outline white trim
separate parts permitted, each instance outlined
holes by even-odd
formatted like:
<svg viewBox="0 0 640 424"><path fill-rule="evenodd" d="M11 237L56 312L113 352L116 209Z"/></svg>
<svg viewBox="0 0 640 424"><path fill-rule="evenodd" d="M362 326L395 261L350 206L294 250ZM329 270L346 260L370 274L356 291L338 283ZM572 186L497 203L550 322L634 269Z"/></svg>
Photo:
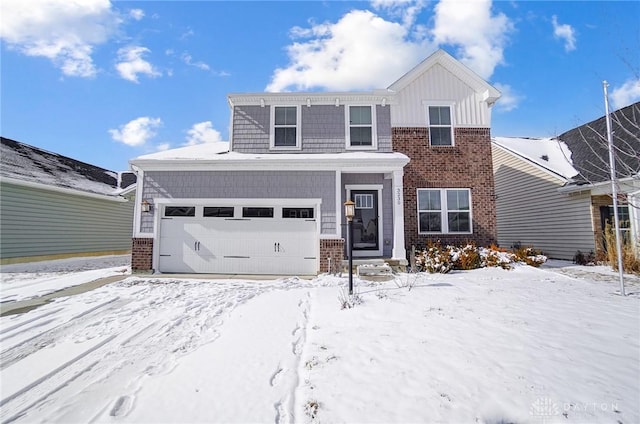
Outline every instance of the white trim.
<svg viewBox="0 0 640 424"><path fill-rule="evenodd" d="M335 235L341 238L342 233L342 229L341 229L344 210L342 200L342 180L341 175L343 174L339 171L336 171L335 186L336 210L336 216L335 214L336 224Z"/></svg>
<svg viewBox="0 0 640 424"><path fill-rule="evenodd" d="M453 187L433 188L421 187L416 189L416 203L417 231L419 235L466 235L473 234L473 205L471 189L469 188ZM463 190L468 192L469 196L469 208L470 232L450 232L448 228L448 218L446 214L449 212L446 202L446 192L449 190ZM419 190L424 190L439 191L440 194L441 206L440 212L441 216L441 232L420 232L420 219L419 196Z"/></svg>
<svg viewBox="0 0 640 424"><path fill-rule="evenodd" d="M455 134L454 130L455 126L455 101L431 101L423 100L422 103L424 109L426 125L429 130L429 147L455 147ZM431 142L432 131L430 130L432 126L430 121L430 117L429 110L430 107L448 107L449 109L451 122L450 127L451 145L433 145ZM433 125L434 128L446 128L446 125Z"/></svg>
<svg viewBox="0 0 640 424"><path fill-rule="evenodd" d="M272 104L270 107L270 145L269 149L273 151L293 151L302 149L301 136L302 129L301 120L301 109L300 105L290 104ZM296 146L275 146L275 108L286 108L288 107L294 107L296 110Z"/></svg>
<svg viewBox="0 0 640 424"><path fill-rule="evenodd" d="M377 205L378 209L378 213L377 217L378 221L378 250L371 250L353 251L353 257L376 256L382 256L383 254L384 241L383 237L384 231L383 230L384 223L383 218L382 195L383 185L379 184L358 184L356 185L345 185L346 195L347 200L351 198L351 191L358 190L363 190L378 191L378 196Z"/></svg>
<svg viewBox="0 0 640 424"><path fill-rule="evenodd" d="M146 235L149 233L141 233L141 221L142 215L141 206L143 189L144 181L144 172L138 168L132 167L133 170L136 175L136 191L134 199L133 233L134 238L142 237L143 234Z"/></svg>
<svg viewBox="0 0 640 424"><path fill-rule="evenodd" d="M346 104L344 108L345 112L345 139L346 141L345 150L358 150L362 151L371 150L377 150L378 143L377 142L377 124L376 105L368 104ZM350 134L351 125L350 120L350 107L371 107L371 145L357 145L353 146L351 145Z"/></svg>
<svg viewBox="0 0 640 424"><path fill-rule="evenodd" d="M286 153L276 154L246 154L234 152L230 152L207 159L170 159L166 160L152 159L134 159L129 163L147 171L214 171L231 170L235 171L254 170L283 170L322 171L340 171L364 173L383 173L401 169L410 161L406 155L400 153L354 152L321 154Z"/></svg>
<svg viewBox="0 0 640 424"><path fill-rule="evenodd" d="M0 183L12 184L15 185L56 192L60 193L86 197L123 203L128 202L129 200L121 196L117 189L114 189L114 194L112 195L95 193L68 188L49 185L49 184L34 182L12 178L10 177L0 176Z"/></svg>
<svg viewBox="0 0 640 424"><path fill-rule="evenodd" d="M359 103L364 104L381 104L384 100L386 105L397 104L395 93L386 89L378 89L368 92L298 92L294 93L290 92L278 93L232 93L227 95L228 104L232 107L235 106L241 106L260 105L261 100L269 104L278 104L307 105L307 100L311 101L312 105L330 105L335 106L337 101L338 105Z"/></svg>
<svg viewBox="0 0 640 424"><path fill-rule="evenodd" d="M406 260L406 254L404 230L404 214L403 183L403 170L393 171L392 176L393 227L393 235L392 258L400 260Z"/></svg>

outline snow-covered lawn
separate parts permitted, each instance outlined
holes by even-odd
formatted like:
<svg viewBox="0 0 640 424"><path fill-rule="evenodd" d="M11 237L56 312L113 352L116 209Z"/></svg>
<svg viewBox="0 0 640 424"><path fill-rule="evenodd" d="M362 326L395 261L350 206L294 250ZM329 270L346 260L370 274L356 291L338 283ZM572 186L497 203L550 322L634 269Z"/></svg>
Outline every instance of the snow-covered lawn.
<svg viewBox="0 0 640 424"><path fill-rule="evenodd" d="M0 318L1 376L1 422L242 422L403 423L407 422L486 423L582 423L587 422L640 423L640 281L629 276L627 298L615 294L618 288L615 274L601 267L578 267L552 262L543 269L519 266L512 270L486 269L445 274L401 274L393 281L384 283L356 282L362 303L351 309L340 309L339 302L347 278L326 275L310 281L288 278L269 281L176 279L133 276L83 294L59 299L28 313ZM12 284L28 283L28 278L13 275ZM78 275L67 270L70 279Z"/></svg>

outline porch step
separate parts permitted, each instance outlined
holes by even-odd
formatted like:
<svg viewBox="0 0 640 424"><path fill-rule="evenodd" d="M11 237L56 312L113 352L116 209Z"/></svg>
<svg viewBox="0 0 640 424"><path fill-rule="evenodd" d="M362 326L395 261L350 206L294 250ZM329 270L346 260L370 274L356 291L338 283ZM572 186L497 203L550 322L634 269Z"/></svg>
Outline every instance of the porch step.
<svg viewBox="0 0 640 424"><path fill-rule="evenodd" d="M354 271L359 278L372 281L385 281L393 279L393 270L385 260L381 259L360 259L356 260L353 260ZM348 271L348 261L343 261L344 270Z"/></svg>

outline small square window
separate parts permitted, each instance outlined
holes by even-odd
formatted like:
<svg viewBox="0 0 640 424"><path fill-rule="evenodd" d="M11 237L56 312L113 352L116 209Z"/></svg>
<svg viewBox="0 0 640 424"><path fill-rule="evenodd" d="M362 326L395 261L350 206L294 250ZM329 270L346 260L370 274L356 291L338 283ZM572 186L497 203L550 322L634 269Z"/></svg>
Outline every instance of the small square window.
<svg viewBox="0 0 640 424"><path fill-rule="evenodd" d="M234 207L204 207L203 213L203 217L234 217Z"/></svg>
<svg viewBox="0 0 640 424"><path fill-rule="evenodd" d="M191 206L187 207L188 206L166 206L164 212L164 217L195 217L195 207Z"/></svg>

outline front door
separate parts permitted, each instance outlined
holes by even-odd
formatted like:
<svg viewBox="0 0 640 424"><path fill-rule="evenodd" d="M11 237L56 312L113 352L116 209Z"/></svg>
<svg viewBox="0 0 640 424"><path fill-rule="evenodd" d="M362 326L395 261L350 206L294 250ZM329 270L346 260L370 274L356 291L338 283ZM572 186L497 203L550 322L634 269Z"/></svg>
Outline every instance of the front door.
<svg viewBox="0 0 640 424"><path fill-rule="evenodd" d="M380 222L378 190L351 190L351 199L355 204L355 215L353 221L353 244L354 256L374 256L381 255L380 242Z"/></svg>

